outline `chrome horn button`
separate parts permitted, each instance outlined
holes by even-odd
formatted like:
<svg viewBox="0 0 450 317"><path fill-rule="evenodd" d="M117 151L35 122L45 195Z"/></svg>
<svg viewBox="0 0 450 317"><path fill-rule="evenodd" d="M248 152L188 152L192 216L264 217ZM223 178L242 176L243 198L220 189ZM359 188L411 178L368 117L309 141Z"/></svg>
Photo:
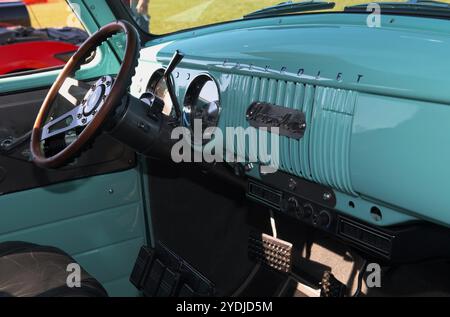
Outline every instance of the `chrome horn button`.
<svg viewBox="0 0 450 317"><path fill-rule="evenodd" d="M84 117L93 117L98 110L103 106L104 102L109 95L110 94L113 82L113 78L110 76L104 76L95 83L86 95L83 101L83 113Z"/></svg>
<svg viewBox="0 0 450 317"><path fill-rule="evenodd" d="M89 116L94 110L96 110L102 100L104 93L105 89L104 85L101 85L96 87L93 93L89 96L83 109L83 112L85 116Z"/></svg>

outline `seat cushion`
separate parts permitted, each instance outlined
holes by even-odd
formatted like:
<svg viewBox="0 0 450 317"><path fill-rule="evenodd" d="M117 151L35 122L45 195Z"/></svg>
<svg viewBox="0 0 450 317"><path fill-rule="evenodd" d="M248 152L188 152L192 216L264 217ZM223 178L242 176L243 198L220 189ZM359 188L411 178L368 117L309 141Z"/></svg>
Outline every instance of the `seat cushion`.
<svg viewBox="0 0 450 317"><path fill-rule="evenodd" d="M6 242L0 244L0 297L97 297L102 297L107 296L107 293L100 283L92 277L81 267L81 287L70 288L67 284L67 280L73 270L67 271L69 264L77 263L73 258L58 248L22 242Z"/></svg>

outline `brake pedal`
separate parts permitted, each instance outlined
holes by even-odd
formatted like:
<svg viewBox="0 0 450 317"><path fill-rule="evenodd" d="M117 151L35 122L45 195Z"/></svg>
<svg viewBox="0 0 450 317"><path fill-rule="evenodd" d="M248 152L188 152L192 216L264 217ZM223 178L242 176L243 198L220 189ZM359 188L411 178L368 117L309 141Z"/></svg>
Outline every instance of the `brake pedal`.
<svg viewBox="0 0 450 317"><path fill-rule="evenodd" d="M252 233L249 238L249 257L253 260L283 273L290 273L292 266L292 252L293 244L276 238L275 238L266 234L262 234Z"/></svg>

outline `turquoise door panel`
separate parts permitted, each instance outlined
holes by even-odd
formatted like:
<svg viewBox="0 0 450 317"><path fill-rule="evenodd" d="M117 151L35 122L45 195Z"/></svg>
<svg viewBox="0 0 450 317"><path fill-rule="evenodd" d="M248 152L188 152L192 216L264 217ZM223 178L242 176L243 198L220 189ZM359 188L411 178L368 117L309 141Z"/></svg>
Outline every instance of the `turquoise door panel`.
<svg viewBox="0 0 450 317"><path fill-rule="evenodd" d="M95 277L104 285L112 296L126 295L133 296L138 294L128 281L134 262L140 247L146 242L146 232L141 177L137 168L127 171L78 180L3 196L0 196L0 241L12 241L17 240L56 246L64 250L73 256Z"/></svg>
<svg viewBox="0 0 450 317"><path fill-rule="evenodd" d="M141 246L145 244L145 237L138 238L117 243L97 249L73 256L77 261L82 264L85 269L98 279L107 290L110 296L131 297L141 296L134 286L128 281L137 255Z"/></svg>
<svg viewBox="0 0 450 317"><path fill-rule="evenodd" d="M430 219L450 226L450 196L448 192L450 185L449 173L450 169L450 109L449 105L437 104L395 98L361 94L358 99L354 120L351 150L351 176L354 187L360 194L409 210L423 219Z"/></svg>
<svg viewBox="0 0 450 317"><path fill-rule="evenodd" d="M135 296L139 294L129 281L130 274L140 247L147 242L145 208L144 202L142 176L137 168L127 171L77 180L17 193L0 196L0 241L23 241L59 247L74 257L82 266L105 286L111 296ZM120 65L112 50L120 53L124 46L123 35L112 38L110 45L106 43L100 46L93 61L83 67L76 74L78 79L91 79L107 74L116 74ZM116 20L105 1L77 0L67 1L81 20L86 30L91 34L95 32L103 25ZM61 70L52 70L31 74L0 78L0 94L51 86Z"/></svg>

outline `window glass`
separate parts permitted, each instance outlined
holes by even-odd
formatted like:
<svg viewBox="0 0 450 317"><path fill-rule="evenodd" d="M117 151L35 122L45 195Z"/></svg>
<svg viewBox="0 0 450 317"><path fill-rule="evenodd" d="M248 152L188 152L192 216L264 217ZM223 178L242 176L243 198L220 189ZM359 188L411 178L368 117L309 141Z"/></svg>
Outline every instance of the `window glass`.
<svg viewBox="0 0 450 317"><path fill-rule="evenodd" d="M26 71L34 71L63 66L78 48L89 36L74 13L65 0L24 0L20 1L0 0L0 61L0 76L6 76Z"/></svg>
<svg viewBox="0 0 450 317"><path fill-rule="evenodd" d="M154 34L165 34L195 27L199 27L212 24L240 19L244 16L255 11L282 3L284 1L276 0L121 0L125 5L129 7L132 14L140 27L144 30ZM336 6L332 9L322 10L329 11L341 12L347 6L370 3L372 1L364 0L334 0ZM376 2L406 2L406 0L380 0ZM286 1L290 3L304 2L308 3L311 1L308 0L304 1ZM432 1L428 1L427 4L436 6ZM450 0L441 0L440 2L450 3Z"/></svg>

